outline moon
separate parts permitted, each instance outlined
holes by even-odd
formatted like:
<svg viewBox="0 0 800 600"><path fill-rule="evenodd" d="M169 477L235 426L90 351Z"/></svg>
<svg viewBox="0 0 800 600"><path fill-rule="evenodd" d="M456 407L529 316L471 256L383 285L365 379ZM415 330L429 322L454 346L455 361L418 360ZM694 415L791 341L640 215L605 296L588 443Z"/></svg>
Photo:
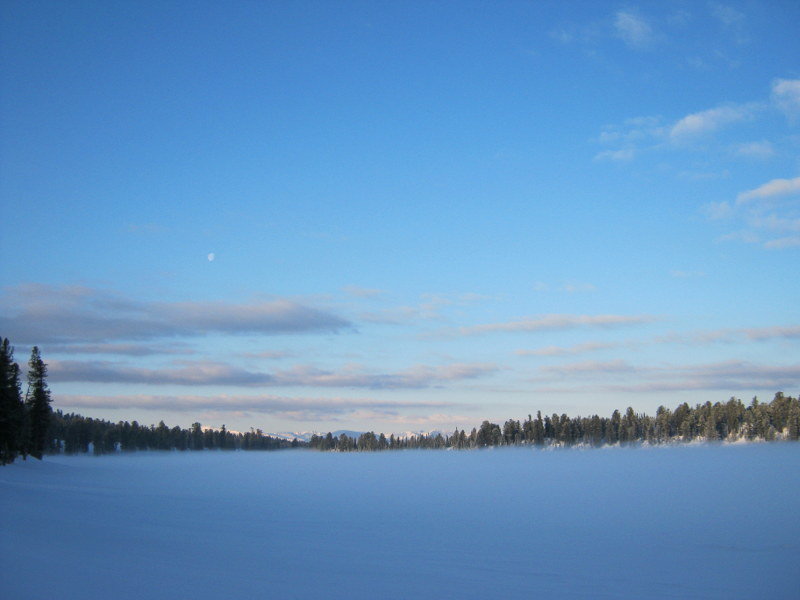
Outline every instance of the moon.
<svg viewBox="0 0 800 600"><path fill-rule="evenodd" d="M213 253L209 253L207 256L209 262L213 262L215 259L215 253L211 252Z"/></svg>

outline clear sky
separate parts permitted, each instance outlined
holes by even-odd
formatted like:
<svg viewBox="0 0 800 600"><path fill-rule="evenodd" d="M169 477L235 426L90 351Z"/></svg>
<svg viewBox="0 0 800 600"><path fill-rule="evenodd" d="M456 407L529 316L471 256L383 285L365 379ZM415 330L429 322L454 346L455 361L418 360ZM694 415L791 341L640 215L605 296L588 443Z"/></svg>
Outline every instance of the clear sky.
<svg viewBox="0 0 800 600"><path fill-rule="evenodd" d="M47 2L7 0L0 5L0 251L0 335L10 338L21 364L36 343L49 366L54 408L110 419L276 431L351 429L391 432L465 427L534 413L609 414L614 408L653 412L658 406L799 393L800 373L800 2L647 2Z"/></svg>

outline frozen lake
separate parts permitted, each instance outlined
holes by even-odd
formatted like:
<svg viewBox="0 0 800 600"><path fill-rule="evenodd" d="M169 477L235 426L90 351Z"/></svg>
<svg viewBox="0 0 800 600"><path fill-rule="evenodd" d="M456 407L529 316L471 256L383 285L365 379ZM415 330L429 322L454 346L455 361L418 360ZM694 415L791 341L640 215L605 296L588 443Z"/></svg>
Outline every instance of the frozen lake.
<svg viewBox="0 0 800 600"><path fill-rule="evenodd" d="M60 599L223 598L449 598L800 598L800 443L540 451L521 449L452 452L430 451L338 454L307 451L144 454L106 457L60 456L0 468L0 597L18 600Z"/></svg>

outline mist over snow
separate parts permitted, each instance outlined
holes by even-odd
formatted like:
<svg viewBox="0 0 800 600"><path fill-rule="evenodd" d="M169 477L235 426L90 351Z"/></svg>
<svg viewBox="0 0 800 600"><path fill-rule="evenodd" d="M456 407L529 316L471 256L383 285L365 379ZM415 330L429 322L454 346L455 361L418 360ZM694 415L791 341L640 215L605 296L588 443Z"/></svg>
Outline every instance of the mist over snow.
<svg viewBox="0 0 800 600"><path fill-rule="evenodd" d="M0 597L18 600L58 598L97 599L261 597L290 598L613 598L796 598L800 585L800 511L796 510L800 481L800 447L789 443L538 451L518 449L461 452L317 453L313 451L158 453L100 457L56 456L16 463L0 469L0 512L2 516Z"/></svg>

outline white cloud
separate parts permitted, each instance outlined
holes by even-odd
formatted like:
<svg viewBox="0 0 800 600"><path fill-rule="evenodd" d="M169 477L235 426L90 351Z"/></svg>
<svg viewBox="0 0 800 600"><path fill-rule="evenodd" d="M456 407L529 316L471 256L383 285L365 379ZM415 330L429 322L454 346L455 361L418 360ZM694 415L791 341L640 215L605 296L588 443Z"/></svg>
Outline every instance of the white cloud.
<svg viewBox="0 0 800 600"><path fill-rule="evenodd" d="M800 193L800 176L792 179L774 179L754 189L740 193L737 197L737 204L742 204L754 200L759 200L788 195L796 193Z"/></svg>
<svg viewBox="0 0 800 600"><path fill-rule="evenodd" d="M669 136L674 141L684 141L702 135L711 133L720 129L725 126L751 117L754 111L753 105L731 105L722 106L690 114L677 121L670 129Z"/></svg>
<svg viewBox="0 0 800 600"><path fill-rule="evenodd" d="M777 79L772 86L772 100L792 121L800 116L800 79L789 80L787 79Z"/></svg>
<svg viewBox="0 0 800 600"><path fill-rule="evenodd" d="M743 228L721 237L722 241L739 241L749 243L759 243L766 237L763 247L770 250L792 248L800 245L800 238L796 235L769 239L777 232L800 232L800 211L798 203L800 192L800 177L789 179L773 179L762 185L739 194L734 205L725 202L708 204L702 209L710 219L729 219L737 221Z"/></svg>
<svg viewBox="0 0 800 600"><path fill-rule="evenodd" d="M615 15L614 22L614 26L617 36L621 38L625 43L631 47L639 49L648 47L654 42L655 38L653 30L649 23L641 16L630 11L619 10Z"/></svg>

